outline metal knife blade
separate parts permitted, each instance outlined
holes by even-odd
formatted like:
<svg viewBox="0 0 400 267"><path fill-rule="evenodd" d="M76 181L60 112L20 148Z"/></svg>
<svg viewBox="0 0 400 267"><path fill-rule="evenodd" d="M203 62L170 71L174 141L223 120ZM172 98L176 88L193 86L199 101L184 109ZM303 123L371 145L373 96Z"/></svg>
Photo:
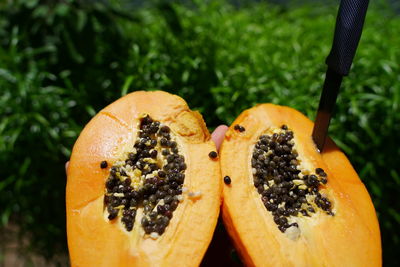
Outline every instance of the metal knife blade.
<svg viewBox="0 0 400 267"><path fill-rule="evenodd" d="M318 149L322 153L324 145L333 111L341 84L343 76L347 76L349 72L361 35L369 0L341 0L337 16L333 43L330 53L325 61L328 66L315 122L312 134L312 138Z"/></svg>

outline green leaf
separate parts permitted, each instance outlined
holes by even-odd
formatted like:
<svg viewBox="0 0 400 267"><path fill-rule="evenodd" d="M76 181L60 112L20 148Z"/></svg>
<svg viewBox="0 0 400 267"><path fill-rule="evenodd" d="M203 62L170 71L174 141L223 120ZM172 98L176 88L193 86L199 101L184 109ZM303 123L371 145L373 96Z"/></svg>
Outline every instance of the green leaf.
<svg viewBox="0 0 400 267"><path fill-rule="evenodd" d="M134 77L135 76L131 75L126 78L124 83L121 89L121 96L122 96L126 95L131 84L134 78Z"/></svg>

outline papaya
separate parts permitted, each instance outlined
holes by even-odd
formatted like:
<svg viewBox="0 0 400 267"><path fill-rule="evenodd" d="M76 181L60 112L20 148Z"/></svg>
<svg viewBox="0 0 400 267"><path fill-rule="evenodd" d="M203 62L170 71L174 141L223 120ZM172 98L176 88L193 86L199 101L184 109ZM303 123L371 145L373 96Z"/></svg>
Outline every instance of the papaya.
<svg viewBox="0 0 400 267"><path fill-rule="evenodd" d="M67 170L66 200L68 245L71 266L198 266L212 238L220 210L222 183L218 154L202 117L198 112L191 111L185 101L180 97L159 91L151 92L136 91L123 97L101 110L84 128L74 146Z"/></svg>
<svg viewBox="0 0 400 267"><path fill-rule="evenodd" d="M221 168L224 183L223 192L222 217L227 230L243 262L248 266L382 266L380 232L377 217L369 194L348 159L329 137L322 153L318 151L311 137L313 124L307 117L292 108L270 104L261 104L245 111L233 122L226 134L220 150Z"/></svg>

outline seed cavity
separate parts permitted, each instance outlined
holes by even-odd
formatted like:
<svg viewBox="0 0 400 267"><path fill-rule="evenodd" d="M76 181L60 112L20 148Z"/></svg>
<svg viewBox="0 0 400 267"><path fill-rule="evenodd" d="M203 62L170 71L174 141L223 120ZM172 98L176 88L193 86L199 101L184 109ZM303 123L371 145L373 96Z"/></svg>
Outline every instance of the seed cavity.
<svg viewBox="0 0 400 267"><path fill-rule="evenodd" d="M234 127L234 130L241 132L244 132L245 130L246 129L242 126L238 124L237 123Z"/></svg>
<svg viewBox="0 0 400 267"><path fill-rule="evenodd" d="M139 219L140 225L144 232L152 239L156 239L164 233L173 216L173 213L183 199L182 195L182 188L185 178L185 171L187 167L185 161L184 156L180 154L179 147L169 127L153 120L149 115L144 115L139 124L139 131L137 139L132 149L126 153L124 158L114 163L110 169L108 178L105 183L105 194L104 199L105 209L108 214L107 218L110 220L115 220L119 218L126 230L130 231L133 229L137 214L141 214ZM142 209L142 213L137 212Z"/></svg>
<svg viewBox="0 0 400 267"><path fill-rule="evenodd" d="M297 239L300 234L299 225L295 222L298 217L310 217L320 209L329 215L335 215L332 211L332 204L328 197L320 193L320 187L328 182L327 175L322 168L316 168L314 173L301 167L299 156L295 148L294 137L294 133L289 129L287 125L283 125L279 128L270 130L268 134L261 135L255 145L252 156L251 162L254 186L261 197L261 200L268 211L273 215L273 219L279 230L284 233L287 229L286 235L293 240Z"/></svg>
<svg viewBox="0 0 400 267"><path fill-rule="evenodd" d="M224 178L224 182L226 185L230 185L231 183L231 178L229 176L225 176Z"/></svg>

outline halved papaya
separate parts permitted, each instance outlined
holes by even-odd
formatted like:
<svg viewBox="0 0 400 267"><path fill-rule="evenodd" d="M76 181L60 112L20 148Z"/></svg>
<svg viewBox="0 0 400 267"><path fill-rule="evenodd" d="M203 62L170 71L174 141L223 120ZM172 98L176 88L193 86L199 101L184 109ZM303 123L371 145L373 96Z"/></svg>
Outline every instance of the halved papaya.
<svg viewBox="0 0 400 267"><path fill-rule="evenodd" d="M190 110L184 100L179 97L163 92L140 92L128 94L100 111L86 126L75 143L67 172L66 200L68 244L71 266L198 266L210 242L216 225L220 207L221 185L220 170L218 158L210 158L209 153L216 149L200 113Z"/></svg>
<svg viewBox="0 0 400 267"><path fill-rule="evenodd" d="M291 108L269 104L262 104L243 112L234 122L226 134L220 150L222 176L224 176L222 215L226 227L235 244L244 263L249 266L381 266L381 247L379 227L375 211L368 192L347 158L329 137L322 154L318 152L311 138L313 123L301 113Z"/></svg>

